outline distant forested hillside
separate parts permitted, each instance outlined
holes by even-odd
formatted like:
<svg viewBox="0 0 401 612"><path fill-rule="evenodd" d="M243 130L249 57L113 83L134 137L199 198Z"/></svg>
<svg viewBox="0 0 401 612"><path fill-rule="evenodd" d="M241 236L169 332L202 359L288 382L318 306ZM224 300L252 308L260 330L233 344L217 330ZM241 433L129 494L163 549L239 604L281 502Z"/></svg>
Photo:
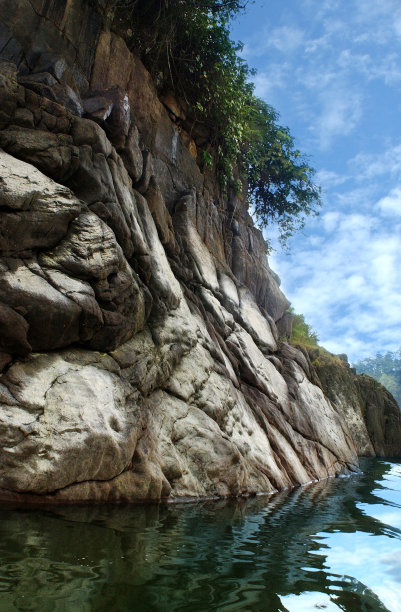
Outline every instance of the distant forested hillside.
<svg viewBox="0 0 401 612"><path fill-rule="evenodd" d="M374 378L384 385L392 394L400 406L401 404L401 348L394 352L388 352L384 354L378 353L375 358L368 358L358 361L354 365L358 374L366 374Z"/></svg>

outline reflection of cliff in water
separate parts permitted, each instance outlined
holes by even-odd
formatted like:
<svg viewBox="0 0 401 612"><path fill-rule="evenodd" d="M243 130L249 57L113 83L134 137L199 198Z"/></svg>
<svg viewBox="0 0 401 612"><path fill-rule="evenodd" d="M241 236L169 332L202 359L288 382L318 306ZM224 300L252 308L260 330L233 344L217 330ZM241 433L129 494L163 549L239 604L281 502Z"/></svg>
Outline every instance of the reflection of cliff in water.
<svg viewBox="0 0 401 612"><path fill-rule="evenodd" d="M400 532L363 513L356 504L387 503L377 497L380 487L379 481L389 469L389 463L373 462L374 472L341 479L333 479L277 495L269 499L261 497L248 500L173 506L62 508L49 511L5 510L1 511L1 555L4 560L0 576L0 602L3 610L55 610L55 600L66 602L66 610L94 611L161 610L285 610L279 596L317 591L336 596L336 604L343 610L384 610L375 595L355 580L329 574L325 566L324 541L318 534L356 531L400 538Z"/></svg>

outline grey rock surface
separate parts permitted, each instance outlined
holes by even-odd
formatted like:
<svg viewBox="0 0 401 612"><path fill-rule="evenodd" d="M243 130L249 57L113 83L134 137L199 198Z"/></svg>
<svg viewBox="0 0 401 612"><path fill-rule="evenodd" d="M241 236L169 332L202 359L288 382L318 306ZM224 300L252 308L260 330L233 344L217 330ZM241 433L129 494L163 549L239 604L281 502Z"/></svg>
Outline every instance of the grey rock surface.
<svg viewBox="0 0 401 612"><path fill-rule="evenodd" d="M234 195L222 196L213 177L202 174L193 156L193 141L178 132L141 62L86 2L60 4L57 11L41 0L18 0L12 7L0 0L1 36L10 43L0 65L0 365L0 498L26 503L96 501L128 501L247 495L273 491L357 469L357 451L372 451L369 433L361 444L354 406L332 402L325 394L307 355L281 341L292 325L284 313L289 305L266 261L266 248L261 233L253 227L245 202Z"/></svg>

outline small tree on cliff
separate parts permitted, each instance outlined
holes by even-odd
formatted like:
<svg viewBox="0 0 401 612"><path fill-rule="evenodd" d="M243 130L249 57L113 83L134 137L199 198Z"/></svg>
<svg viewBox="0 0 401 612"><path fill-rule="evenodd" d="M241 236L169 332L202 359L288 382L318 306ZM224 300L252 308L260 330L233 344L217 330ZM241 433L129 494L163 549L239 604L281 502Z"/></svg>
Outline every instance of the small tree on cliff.
<svg viewBox="0 0 401 612"><path fill-rule="evenodd" d="M316 332L312 328L305 320L304 315L295 313L291 306L288 311L293 317L292 331L291 340L290 338L291 343L295 345L299 344L308 348L316 348L318 345L319 338Z"/></svg>
<svg viewBox="0 0 401 612"><path fill-rule="evenodd" d="M265 226L273 222L278 223L283 243L297 229L303 226L308 215L315 214L320 204L320 188L313 183L314 171L296 148L288 128L278 125L278 115L273 108L253 95L253 86L250 80L254 73L240 56L242 45L231 41L228 28L229 19L246 6L247 1L235 0L110 0L117 10L120 20L128 21L132 34L129 44L137 52L153 75L161 94L172 90L177 98L184 100L188 108L188 118L186 126L202 126L208 134L211 147L207 154L208 163L212 161L223 190L233 188L240 192L239 175L248 186L248 191L259 225Z"/></svg>
<svg viewBox="0 0 401 612"><path fill-rule="evenodd" d="M303 155L294 146L294 141L288 129L277 124L278 115L273 108L260 99L253 97L249 107L242 146L243 154L243 164L247 170L248 192L254 207L255 213L261 225L265 226L270 223L277 222L281 232L281 239L283 243L297 230L303 228L307 216L317 213L317 208L320 204L321 189L313 181L314 172Z"/></svg>

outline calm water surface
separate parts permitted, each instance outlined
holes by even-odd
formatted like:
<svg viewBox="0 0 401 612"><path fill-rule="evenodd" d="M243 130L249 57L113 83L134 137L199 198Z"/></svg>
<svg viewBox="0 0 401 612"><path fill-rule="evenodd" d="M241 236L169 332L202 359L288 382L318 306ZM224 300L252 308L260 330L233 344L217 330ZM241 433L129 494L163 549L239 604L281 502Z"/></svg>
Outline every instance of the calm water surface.
<svg viewBox="0 0 401 612"><path fill-rule="evenodd" d="M4 508L0 509L0 611L77 612L204 611L281 611L294 612L319 610L382 611L401 612L401 464L382 461L367 461L362 465L364 473L346 478L332 479L269 498L257 498L239 502L219 502L169 507L131 507L61 508L50 510L23 510Z"/></svg>

